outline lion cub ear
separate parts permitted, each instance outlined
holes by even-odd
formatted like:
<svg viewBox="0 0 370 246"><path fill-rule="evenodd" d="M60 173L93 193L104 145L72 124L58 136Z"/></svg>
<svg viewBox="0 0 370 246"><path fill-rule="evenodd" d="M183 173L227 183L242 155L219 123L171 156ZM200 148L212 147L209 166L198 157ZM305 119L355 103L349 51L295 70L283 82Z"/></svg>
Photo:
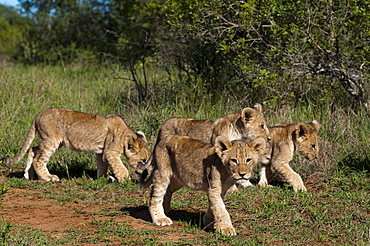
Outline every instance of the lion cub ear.
<svg viewBox="0 0 370 246"><path fill-rule="evenodd" d="M313 120L310 124L314 126L317 131L320 125L318 121L317 120Z"/></svg>
<svg viewBox="0 0 370 246"><path fill-rule="evenodd" d="M261 113L262 113L262 105L258 103L256 103L253 107L255 110Z"/></svg>
<svg viewBox="0 0 370 246"><path fill-rule="evenodd" d="M136 131L136 135L139 136L137 137L143 139L146 143L147 141L145 135L142 131L138 131L137 133Z"/></svg>
<svg viewBox="0 0 370 246"><path fill-rule="evenodd" d="M308 131L307 127L305 123L300 123L296 125L295 134L298 140L300 140L306 136L308 132Z"/></svg>
<svg viewBox="0 0 370 246"><path fill-rule="evenodd" d="M242 120L244 124L247 124L251 122L255 119L256 114L256 110L248 107L243 109L241 114Z"/></svg>
<svg viewBox="0 0 370 246"><path fill-rule="evenodd" d="M129 133L128 133L125 138L125 144L128 150L133 150L137 144L137 140L138 136L135 134L134 135Z"/></svg>
<svg viewBox="0 0 370 246"><path fill-rule="evenodd" d="M215 151L220 158L222 158L221 157L225 151L229 150L232 146L232 145L229 139L223 136L218 136L215 141L214 148L215 146Z"/></svg>
<svg viewBox="0 0 370 246"><path fill-rule="evenodd" d="M266 141L262 138L258 137L260 138L257 138L249 144L249 147L253 149L257 152L258 155L262 155L264 153L266 146Z"/></svg>

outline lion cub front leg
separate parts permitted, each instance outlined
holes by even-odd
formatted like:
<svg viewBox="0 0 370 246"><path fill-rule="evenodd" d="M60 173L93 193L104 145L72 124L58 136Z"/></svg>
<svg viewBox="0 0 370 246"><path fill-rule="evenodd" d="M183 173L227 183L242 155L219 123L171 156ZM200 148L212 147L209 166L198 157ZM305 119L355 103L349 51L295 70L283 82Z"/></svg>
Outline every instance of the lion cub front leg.
<svg viewBox="0 0 370 246"><path fill-rule="evenodd" d="M122 155L118 152L114 151L108 151L103 153L103 157L102 159L105 163L105 161L110 165L115 176L118 180L120 182L122 182L126 180L126 179L130 180L129 173L127 169L123 164L120 157ZM103 169L103 166L101 166L99 167Z"/></svg>
<svg viewBox="0 0 370 246"><path fill-rule="evenodd" d="M302 179L299 174L294 171L290 166L289 163L283 162L279 163L274 163L272 164L272 168L275 172L279 173L282 177L286 179L287 183L288 183L293 186L293 190L296 191L307 191Z"/></svg>
<svg viewBox="0 0 370 246"><path fill-rule="evenodd" d="M108 167L108 163L103 161L103 155L101 154L96 154L97 173L97 178L99 178L103 176L106 176L107 174Z"/></svg>
<svg viewBox="0 0 370 246"><path fill-rule="evenodd" d="M168 187L170 183L170 179L162 176L163 177L157 177L161 175L158 175L153 182L153 186L150 197L149 204L149 209L152 220L154 224L162 226L172 225L173 223L171 219L165 215L164 206L164 198L166 194ZM168 206L170 201L166 200L166 206ZM169 207L166 207L166 211L168 209L169 211Z"/></svg>
<svg viewBox="0 0 370 246"><path fill-rule="evenodd" d="M209 227L213 224L215 230L223 235L227 235L228 236L232 235L236 235L236 231L232 224L230 216L227 210L223 200L223 196L221 194L221 187L215 188L208 188L208 208L206 213L203 218L204 225Z"/></svg>

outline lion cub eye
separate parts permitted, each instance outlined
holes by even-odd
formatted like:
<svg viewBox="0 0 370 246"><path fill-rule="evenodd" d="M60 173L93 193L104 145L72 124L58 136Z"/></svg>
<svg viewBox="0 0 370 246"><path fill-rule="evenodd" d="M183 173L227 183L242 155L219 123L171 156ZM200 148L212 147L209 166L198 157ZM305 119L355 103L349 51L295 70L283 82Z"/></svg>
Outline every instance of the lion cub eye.
<svg viewBox="0 0 370 246"><path fill-rule="evenodd" d="M312 149L316 149L316 147L313 143L312 145Z"/></svg>
<svg viewBox="0 0 370 246"><path fill-rule="evenodd" d="M133 146L129 144L127 148L128 151L133 152L131 153L137 152L137 149Z"/></svg>
<svg viewBox="0 0 370 246"><path fill-rule="evenodd" d="M238 160L236 159L231 159L230 161L234 163L235 164L239 163L238 162Z"/></svg>
<svg viewBox="0 0 370 246"><path fill-rule="evenodd" d="M263 125L260 126L262 130L265 130L265 126Z"/></svg>
<svg viewBox="0 0 370 246"><path fill-rule="evenodd" d="M246 161L246 163L249 163L253 160L251 158L247 158Z"/></svg>

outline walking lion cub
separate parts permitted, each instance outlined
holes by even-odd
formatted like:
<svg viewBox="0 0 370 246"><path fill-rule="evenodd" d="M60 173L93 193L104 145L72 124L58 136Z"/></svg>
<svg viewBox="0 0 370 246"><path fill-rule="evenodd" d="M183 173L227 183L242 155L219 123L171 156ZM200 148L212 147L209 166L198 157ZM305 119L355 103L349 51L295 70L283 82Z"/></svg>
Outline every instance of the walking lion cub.
<svg viewBox="0 0 370 246"><path fill-rule="evenodd" d="M272 127L269 127L271 135L271 155L266 158L269 161L261 163L260 178L258 185L263 187L268 185L268 182L273 172L277 173L283 177L289 184L293 186L294 191L305 191L307 190L299 174L292 169L289 164L292 160L294 151L296 151L302 155L307 159L312 160L318 157L319 153L319 144L318 131L319 125L318 121L314 120L310 123L286 124L278 124Z"/></svg>
<svg viewBox="0 0 370 246"><path fill-rule="evenodd" d="M236 233L224 203L224 196L227 190L238 180L249 179L253 168L257 162L259 156L263 154L265 146L265 140L260 137L249 143L242 140L229 141L225 136L218 136L215 140L215 146L186 136L170 135L160 140L156 146L153 154L152 165L154 169L147 181L141 180L141 186L145 188L153 183L149 204L149 209L153 222L158 225L164 226L172 224L172 220L164 214L169 213L171 197L173 193L184 186L194 190L202 190L207 191L208 197L208 208L203 218L203 222L206 227L210 229L214 229L224 235L235 235Z"/></svg>
<svg viewBox="0 0 370 246"><path fill-rule="evenodd" d="M111 114L105 117L93 114L83 113L61 108L53 108L40 112L34 119L29 129L27 136L19 153L13 158L2 158L3 164L13 164L19 162L28 150L30 148L25 173L25 177L32 180L35 172L42 179L46 181L59 181L59 177L55 175L50 174L46 166L52 154L59 148L63 146L75 151L90 152L95 153L98 172L98 177L107 174L108 165L110 165L116 178L121 182L130 177L128 171L120 159L121 154L124 154L129 165L136 169L138 164L143 165L150 158L150 153L144 133L140 132L135 133L128 127L122 118L115 114ZM37 147L29 148L37 132L40 138L40 143Z"/></svg>
<svg viewBox="0 0 370 246"><path fill-rule="evenodd" d="M269 148L270 134L266 122L262 113L262 106L259 104L255 104L253 108L247 107L238 112L220 117L214 121L208 120L197 120L189 118L169 118L161 125L154 148L164 137L171 135L175 135L188 136L194 139L208 143L214 144L217 136L223 135L230 140L245 139L254 139L260 137L266 141L266 153L269 153ZM145 176L147 172L151 172L151 157L145 166L138 166L138 172L143 174Z"/></svg>
<svg viewBox="0 0 370 246"><path fill-rule="evenodd" d="M230 140L234 140L246 138L253 139L260 137L264 138L267 142L270 138L270 134L266 122L262 113L262 106L259 104L255 104L253 108L247 107L238 112L220 117L214 121L208 120L196 120L189 118L170 118L160 127L157 142L164 137L170 135L178 135L187 136L208 143L214 144L217 136L223 135Z"/></svg>

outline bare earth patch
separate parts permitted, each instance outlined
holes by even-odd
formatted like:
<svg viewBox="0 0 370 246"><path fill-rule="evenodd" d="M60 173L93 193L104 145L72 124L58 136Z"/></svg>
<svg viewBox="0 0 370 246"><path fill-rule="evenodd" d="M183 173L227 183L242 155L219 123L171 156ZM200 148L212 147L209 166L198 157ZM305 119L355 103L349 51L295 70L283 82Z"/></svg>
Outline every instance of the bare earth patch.
<svg viewBox="0 0 370 246"><path fill-rule="evenodd" d="M207 206L207 198L205 193L184 189L175 193L169 216L173 221L174 225L163 227L152 224L148 208L149 189L141 190L133 183L108 183L104 180L97 180L86 177L63 178L61 182L51 183L40 181L28 181L21 177L15 178L0 174L0 188L3 183L7 189L1 198L0 219L1 224L0 233L4 233L11 245L19 245L16 240L27 241L22 245L161 245L165 244L186 245L315 245L342 245L350 241L357 245L368 245L370 238L368 233L369 227L368 188L362 189L352 186L343 190L339 187L329 183L337 180L326 180L320 173L316 173L305 177L308 192L295 193L282 182L277 182L270 188L251 187L226 196L226 205L237 231L236 237L224 237L215 233L202 230L200 220ZM340 180L345 185L353 181L342 176ZM359 188L368 185L368 179L364 179ZM7 222L12 224L7 232Z"/></svg>
<svg viewBox="0 0 370 246"><path fill-rule="evenodd" d="M83 202L76 200L69 202L65 205L61 206L53 199L44 198L43 191L34 191L26 189L9 188L2 198L2 208L0 211L0 217L15 225L27 226L41 230L47 235L55 239L67 234L71 231L80 231L96 233L96 222L112 221L116 222L129 223L129 228L138 230L147 229L161 230L161 228L150 223L150 215L147 208L143 206L135 209L123 208L116 203L117 207L112 207L112 203L106 205L90 206ZM187 234L183 233L166 231L166 233L158 233L157 237L163 242L176 242L193 238L195 234ZM120 215L109 216L99 214L104 209L114 210ZM170 229L180 229L184 227L174 220L174 225ZM119 245L122 243L113 241L109 245ZM96 245L108 245L106 243L93 244ZM52 192L62 192L55 189ZM200 234L205 233L199 229ZM84 210L84 213L79 212Z"/></svg>

